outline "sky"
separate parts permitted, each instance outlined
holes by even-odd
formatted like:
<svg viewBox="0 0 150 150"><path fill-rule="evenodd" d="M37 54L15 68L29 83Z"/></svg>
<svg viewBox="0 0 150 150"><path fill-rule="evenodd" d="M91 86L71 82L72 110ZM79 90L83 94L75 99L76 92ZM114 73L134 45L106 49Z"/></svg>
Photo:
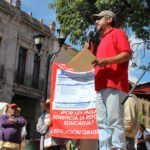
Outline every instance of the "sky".
<svg viewBox="0 0 150 150"><path fill-rule="evenodd" d="M56 16L55 11L52 10L48 8L48 6L50 2L53 2L53 0L31 0L33 1L29 0L21 0L21 9L26 12L28 12L26 13L32 12L32 16L37 19L39 19L43 18L44 20L43 19L44 24L49 25L51 22L56 20Z"/></svg>
<svg viewBox="0 0 150 150"><path fill-rule="evenodd" d="M49 8L49 3L51 3L56 0L32 0L32 3L31 0L21 0L22 6L21 4L21 9L26 12L28 13L32 12L32 16L37 19L39 20L43 18L43 23L49 26L52 21L55 21L56 23L56 29L60 28L59 27L59 24L57 20L56 19L56 14L54 10L50 9ZM81 47L80 45L73 45L69 42L69 38L67 38L65 42L70 45L71 45L71 47L75 48L80 51Z"/></svg>
<svg viewBox="0 0 150 150"><path fill-rule="evenodd" d="M49 26L49 25L52 21L56 21L56 28L59 28L59 25L57 21L56 20L56 15L55 11L48 8L49 3L53 2L55 0L21 0L21 8L24 12L28 13L32 12L32 16L37 19L39 20L43 18L43 23ZM146 66L150 63L150 50L148 51L144 54L143 45L141 44L138 48L138 49L134 54L134 60L137 64L139 66L135 68L129 67L129 80L130 80L136 83L139 79L143 73L144 71L138 68L142 64ZM150 82L150 71L147 71L142 78L139 83L141 83ZM139 42L140 41L133 36L135 35L130 35L129 40L132 40L132 44ZM69 42L68 38L66 42L66 43L79 50L81 49L81 46L79 45L73 45ZM132 48L133 49L135 49L134 45ZM130 66L132 62L130 60Z"/></svg>

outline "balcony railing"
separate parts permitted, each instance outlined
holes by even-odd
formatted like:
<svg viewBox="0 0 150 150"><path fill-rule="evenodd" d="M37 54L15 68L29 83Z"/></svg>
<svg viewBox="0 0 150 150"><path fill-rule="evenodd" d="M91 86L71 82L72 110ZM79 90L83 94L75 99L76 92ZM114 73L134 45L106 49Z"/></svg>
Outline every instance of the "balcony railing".
<svg viewBox="0 0 150 150"><path fill-rule="evenodd" d="M37 83L35 79L33 83L33 78L32 74L27 74L26 72L23 76L22 73L20 77L19 78L17 71L14 72L13 70L5 68L6 67L2 64L0 64L0 80L5 80L3 81L11 79L11 75L12 76L14 77L14 81L11 82L17 83L21 85L25 85L25 86L29 87L43 91L44 91L44 85L45 83L43 78L39 78L39 82L38 80Z"/></svg>
<svg viewBox="0 0 150 150"><path fill-rule="evenodd" d="M14 75L14 82L19 84L27 86L33 88L38 89L44 91L44 79L40 78L35 87L35 83L31 82L33 81L33 77L32 74L29 74L25 73L24 76L21 77L23 78L19 78L18 76L18 72L16 71Z"/></svg>
<svg viewBox="0 0 150 150"><path fill-rule="evenodd" d="M0 65L0 79L4 79L4 65Z"/></svg>

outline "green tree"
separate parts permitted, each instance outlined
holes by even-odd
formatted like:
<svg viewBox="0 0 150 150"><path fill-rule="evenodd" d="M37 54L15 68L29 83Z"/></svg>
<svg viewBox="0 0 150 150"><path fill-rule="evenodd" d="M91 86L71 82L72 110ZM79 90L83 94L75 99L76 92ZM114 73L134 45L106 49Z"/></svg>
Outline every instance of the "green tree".
<svg viewBox="0 0 150 150"><path fill-rule="evenodd" d="M142 39L145 43L149 43L147 46L150 45L149 40L150 34L150 1L148 0L55 0L55 2L53 3L49 3L49 8L53 8L56 10L57 18L63 31L70 34L70 39L73 44L80 42L85 40L85 38L87 31L93 27L94 23L91 19L91 15L95 13L99 13L102 10L108 9L113 11L113 12L117 14L117 22L118 22L117 26L124 28L129 28L135 33L136 37Z"/></svg>

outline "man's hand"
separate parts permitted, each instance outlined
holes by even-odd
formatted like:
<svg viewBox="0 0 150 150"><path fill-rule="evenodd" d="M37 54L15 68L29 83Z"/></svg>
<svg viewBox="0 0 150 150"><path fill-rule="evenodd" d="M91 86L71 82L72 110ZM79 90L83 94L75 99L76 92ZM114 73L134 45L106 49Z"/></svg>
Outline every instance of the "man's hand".
<svg viewBox="0 0 150 150"><path fill-rule="evenodd" d="M89 47L89 42L85 42L84 46L82 50L87 50Z"/></svg>
<svg viewBox="0 0 150 150"><path fill-rule="evenodd" d="M91 63L95 66L94 67L98 66L103 67L109 64L108 61L108 59L106 58L99 58L97 59Z"/></svg>

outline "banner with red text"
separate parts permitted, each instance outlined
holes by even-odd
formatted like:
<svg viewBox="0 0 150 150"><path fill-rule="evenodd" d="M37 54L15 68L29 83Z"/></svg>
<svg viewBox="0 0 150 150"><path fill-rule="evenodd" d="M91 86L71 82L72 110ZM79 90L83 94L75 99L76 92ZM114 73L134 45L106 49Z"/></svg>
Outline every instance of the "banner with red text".
<svg viewBox="0 0 150 150"><path fill-rule="evenodd" d="M50 111L52 123L51 131L50 132L51 136L78 139L97 139L98 137L98 133L96 125L96 117L95 98L96 94L94 88L94 72L93 70L88 72L76 72L72 70L64 64L54 63L52 67L51 88L51 106Z"/></svg>

